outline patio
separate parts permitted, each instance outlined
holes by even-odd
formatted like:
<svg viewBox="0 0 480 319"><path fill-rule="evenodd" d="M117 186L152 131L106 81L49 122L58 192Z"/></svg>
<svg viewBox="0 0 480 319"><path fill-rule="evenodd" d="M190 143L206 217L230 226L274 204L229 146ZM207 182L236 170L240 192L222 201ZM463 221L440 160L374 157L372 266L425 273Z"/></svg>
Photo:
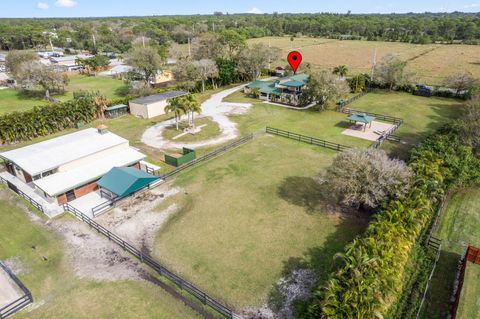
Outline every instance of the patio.
<svg viewBox="0 0 480 319"><path fill-rule="evenodd" d="M390 130L396 126L392 124L374 121L371 121L368 127L363 124L357 124L353 125L341 133L345 135L365 139L365 140L376 141L386 132Z"/></svg>
<svg viewBox="0 0 480 319"><path fill-rule="evenodd" d="M100 191L96 191L88 194L72 201L69 204L87 216L91 218L94 218L93 214L92 209L102 204L109 202L109 200L105 198L102 198Z"/></svg>

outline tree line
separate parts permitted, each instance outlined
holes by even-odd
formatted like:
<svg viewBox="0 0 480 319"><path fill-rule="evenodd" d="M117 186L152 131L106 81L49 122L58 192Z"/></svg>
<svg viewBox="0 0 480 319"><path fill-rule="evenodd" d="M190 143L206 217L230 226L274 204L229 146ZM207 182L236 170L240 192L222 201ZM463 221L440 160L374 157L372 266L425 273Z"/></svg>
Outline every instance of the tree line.
<svg viewBox="0 0 480 319"><path fill-rule="evenodd" d="M46 19L0 19L0 49L5 50L41 48L49 47L51 43L56 46L94 52L125 52L129 50L134 39L144 37L154 39L160 46L171 42L186 43L197 35L208 32L216 33L225 30L234 30L247 38L270 36L297 35L346 39L359 39L408 42L422 44L436 42L451 43L455 41L470 44L478 44L480 39L480 16L477 14L457 13L389 14L332 14L328 13L310 14L281 14L277 13L260 15L238 14L223 14L217 13L213 15L106 18Z"/></svg>

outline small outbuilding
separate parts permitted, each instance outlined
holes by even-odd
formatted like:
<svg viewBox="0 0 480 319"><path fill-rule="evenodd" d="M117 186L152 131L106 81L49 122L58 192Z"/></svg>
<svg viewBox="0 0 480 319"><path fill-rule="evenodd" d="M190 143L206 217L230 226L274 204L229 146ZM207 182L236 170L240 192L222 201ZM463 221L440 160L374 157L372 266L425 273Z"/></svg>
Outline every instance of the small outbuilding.
<svg viewBox="0 0 480 319"><path fill-rule="evenodd" d="M132 167L114 167L97 182L102 191L106 191L108 195L107 197L114 198L120 197L120 198L128 196L138 191L143 189L158 180L160 178Z"/></svg>
<svg viewBox="0 0 480 319"><path fill-rule="evenodd" d="M168 104L168 100L172 98L184 96L189 93L182 91L167 91L162 93L141 98L134 99L129 102L130 112L134 116L145 119L149 119L166 113L165 110Z"/></svg>
<svg viewBox="0 0 480 319"><path fill-rule="evenodd" d="M118 104L120 105L116 105L108 107L105 111L105 116L108 118L115 118L123 115L128 113L128 106L124 104Z"/></svg>

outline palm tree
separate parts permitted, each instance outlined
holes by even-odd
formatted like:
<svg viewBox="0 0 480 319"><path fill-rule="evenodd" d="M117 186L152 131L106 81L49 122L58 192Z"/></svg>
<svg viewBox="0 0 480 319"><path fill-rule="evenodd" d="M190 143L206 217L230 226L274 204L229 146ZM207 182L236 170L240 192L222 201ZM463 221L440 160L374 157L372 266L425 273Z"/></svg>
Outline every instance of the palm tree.
<svg viewBox="0 0 480 319"><path fill-rule="evenodd" d="M199 102L197 100L194 95L190 94L184 97L186 110L191 114L191 121L189 116L189 125L192 125L195 130L194 119L194 115L195 113L200 114L201 112L201 106Z"/></svg>
<svg viewBox="0 0 480 319"><path fill-rule="evenodd" d="M185 110L182 99L178 97L174 98L169 99L169 102L165 109L166 112L174 112L176 124L176 130L179 130L179 120L181 117L182 113L185 113Z"/></svg>
<svg viewBox="0 0 480 319"><path fill-rule="evenodd" d="M345 65L339 65L333 69L333 74L335 74L343 78L347 75L348 71L348 67Z"/></svg>

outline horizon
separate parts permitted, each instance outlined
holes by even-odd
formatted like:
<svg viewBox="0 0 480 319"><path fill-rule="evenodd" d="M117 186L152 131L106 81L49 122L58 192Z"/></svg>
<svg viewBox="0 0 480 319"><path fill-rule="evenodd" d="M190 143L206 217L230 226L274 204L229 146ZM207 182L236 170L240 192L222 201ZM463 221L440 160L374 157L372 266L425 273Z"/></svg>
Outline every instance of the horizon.
<svg viewBox="0 0 480 319"><path fill-rule="evenodd" d="M201 3L185 1L168 2L164 1L143 0L125 2L120 5L113 1L107 1L97 2L93 0L27 0L4 7L0 15L0 19L22 19L37 18L41 19L64 18L103 18L177 16L195 16L212 15L216 12L233 15L244 14L272 14L276 12L283 14L348 14L357 15L420 14L449 14L453 13L476 14L480 11L480 2L464 1L442 1L428 0L421 2L409 0L396 3L387 3L376 0L369 0L361 4L353 1L345 1L341 3L320 3L314 0L289 1L283 0L266 0L261 2L249 0L238 3L226 3L215 0L206 0Z"/></svg>

